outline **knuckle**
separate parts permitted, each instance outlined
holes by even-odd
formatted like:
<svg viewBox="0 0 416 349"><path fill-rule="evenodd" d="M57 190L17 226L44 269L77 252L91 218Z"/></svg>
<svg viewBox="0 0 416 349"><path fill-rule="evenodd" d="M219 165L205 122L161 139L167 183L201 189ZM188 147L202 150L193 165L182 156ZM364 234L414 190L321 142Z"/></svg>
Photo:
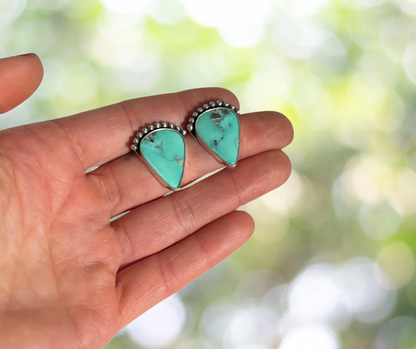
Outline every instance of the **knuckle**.
<svg viewBox="0 0 416 349"><path fill-rule="evenodd" d="M197 226L196 215L192 206L187 199L183 198L179 198L172 194L171 199L172 209L175 214L177 221L182 229L186 235L190 231L192 226Z"/></svg>

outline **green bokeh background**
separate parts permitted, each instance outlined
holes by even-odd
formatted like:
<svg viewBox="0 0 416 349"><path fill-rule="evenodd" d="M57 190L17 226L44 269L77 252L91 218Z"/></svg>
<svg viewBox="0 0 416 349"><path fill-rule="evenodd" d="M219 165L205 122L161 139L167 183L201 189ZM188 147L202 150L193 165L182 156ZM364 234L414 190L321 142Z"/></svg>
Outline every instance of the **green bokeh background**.
<svg viewBox="0 0 416 349"><path fill-rule="evenodd" d="M2 57L35 51L43 61L45 72L44 82L32 98L11 112L0 116L0 128L64 116L131 98L206 86L220 86L230 89L239 97L242 111L277 110L285 114L294 124L295 140L286 150L293 163L293 174L284 186L243 207L255 217L256 230L251 240L232 256L153 311L145 314L144 320L120 332L105 348L166 348L287 349L308 348L331 349L416 349L416 289L414 252L416 243L416 2L412 0L295 0L219 1L185 0L165 1L101 0L0 0L0 50Z"/></svg>

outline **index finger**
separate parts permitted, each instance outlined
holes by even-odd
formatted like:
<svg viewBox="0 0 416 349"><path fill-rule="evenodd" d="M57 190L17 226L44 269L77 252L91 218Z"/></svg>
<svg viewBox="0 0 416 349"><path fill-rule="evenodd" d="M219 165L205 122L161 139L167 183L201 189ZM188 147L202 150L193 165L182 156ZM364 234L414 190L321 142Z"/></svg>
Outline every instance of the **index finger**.
<svg viewBox="0 0 416 349"><path fill-rule="evenodd" d="M54 120L67 136L83 165L85 169L104 164L129 152L132 140L139 127L158 121L164 121L184 126L189 113L197 107L214 99L225 100L230 103L239 106L238 100L232 92L221 88L201 88L172 93L134 99L67 117Z"/></svg>

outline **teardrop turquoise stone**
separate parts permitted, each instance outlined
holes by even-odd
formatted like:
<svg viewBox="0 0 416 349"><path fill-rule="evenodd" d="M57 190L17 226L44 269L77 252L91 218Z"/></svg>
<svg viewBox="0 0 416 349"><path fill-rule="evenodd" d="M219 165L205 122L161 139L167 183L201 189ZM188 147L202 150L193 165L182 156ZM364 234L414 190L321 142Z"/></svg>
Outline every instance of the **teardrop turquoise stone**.
<svg viewBox="0 0 416 349"><path fill-rule="evenodd" d="M239 151L239 121L237 116L231 109L219 107L202 113L198 118L195 125L196 131L200 139L216 154L226 163L232 166L236 165Z"/></svg>
<svg viewBox="0 0 416 349"><path fill-rule="evenodd" d="M180 187L181 182L184 170L185 156L185 146L183 137L176 131L168 129L160 129L149 134L144 137L140 144L140 150L141 154L147 161L153 169L166 184L172 189L176 189Z"/></svg>

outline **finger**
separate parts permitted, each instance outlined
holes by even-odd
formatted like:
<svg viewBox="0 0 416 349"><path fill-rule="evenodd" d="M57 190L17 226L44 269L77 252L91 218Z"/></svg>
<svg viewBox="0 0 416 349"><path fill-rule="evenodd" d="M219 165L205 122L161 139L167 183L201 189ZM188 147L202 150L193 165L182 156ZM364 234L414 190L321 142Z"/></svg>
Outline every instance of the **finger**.
<svg viewBox="0 0 416 349"><path fill-rule="evenodd" d="M166 121L183 126L186 118L195 107L212 100L221 99L238 106L238 100L230 91L219 88L205 88L190 90L174 93L134 99L53 121L60 126L73 146L85 169L105 163L129 152L133 137L138 131L139 127L155 121Z"/></svg>
<svg viewBox="0 0 416 349"><path fill-rule="evenodd" d="M290 162L285 154L279 150L274 150L243 160L234 170L226 169L187 189L159 199L133 210L112 223L125 254L123 265L157 252L177 242L212 221L226 214L235 210L244 204L283 184L289 176L291 169Z"/></svg>
<svg viewBox="0 0 416 349"><path fill-rule="evenodd" d="M29 54L11 57L0 59L0 114L8 111L19 105L33 94L41 83L43 76L43 68L40 60L36 54Z"/></svg>
<svg viewBox="0 0 416 349"><path fill-rule="evenodd" d="M215 221L173 246L132 265L118 273L117 280L117 286L120 296L120 310L123 326L159 302L180 289L224 259L246 242L253 232L254 228L254 223L251 217L246 213L237 211L229 214Z"/></svg>
<svg viewBox="0 0 416 349"><path fill-rule="evenodd" d="M106 194L113 217L114 216L131 208L152 200L169 191L160 184L135 154L132 153L102 166L89 174L90 180L99 185ZM293 138L293 129L289 120L281 114L276 112L260 112L240 116L241 136L239 160L273 149L280 149L288 145ZM185 168L183 184L187 183L222 166L213 158L195 141L190 137L186 137L187 158L185 162Z"/></svg>

